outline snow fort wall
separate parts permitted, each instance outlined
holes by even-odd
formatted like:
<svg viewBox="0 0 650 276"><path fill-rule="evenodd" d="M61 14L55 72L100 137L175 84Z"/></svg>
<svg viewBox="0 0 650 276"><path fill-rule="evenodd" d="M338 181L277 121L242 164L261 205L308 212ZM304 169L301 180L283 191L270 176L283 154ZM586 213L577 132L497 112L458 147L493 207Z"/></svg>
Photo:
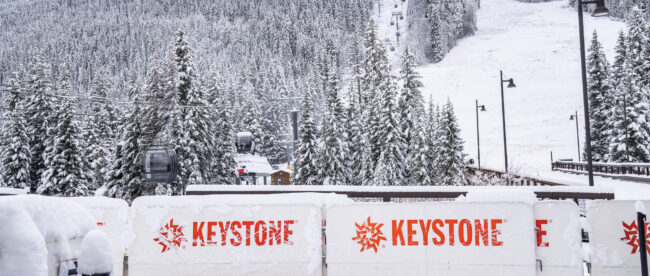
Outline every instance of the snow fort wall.
<svg viewBox="0 0 650 276"><path fill-rule="evenodd" d="M536 275L536 265L535 249L536 245L534 212L532 205L521 203L483 203L461 202L442 202L438 203L403 204L357 204L353 206L336 206L329 209L326 233L328 250L327 259L328 275L398 275L406 271L414 275Z"/></svg>
<svg viewBox="0 0 650 276"><path fill-rule="evenodd" d="M587 215L590 231L589 233L590 241L591 276L618 275L616 276L636 275L640 275L641 271L640 266L638 226L635 205L636 201L630 200L619 200L615 201L595 201L587 206ZM648 231L650 224L646 222L646 233L650 233ZM650 201L642 201L647 207ZM648 234L645 239L648 240Z"/></svg>
<svg viewBox="0 0 650 276"><path fill-rule="evenodd" d="M291 197L241 196L188 196L184 197L140 197L133 202L130 214L134 239L129 248L129 275L318 275L322 275L322 221L321 206L310 204L293 204Z"/></svg>
<svg viewBox="0 0 650 276"><path fill-rule="evenodd" d="M100 197L80 197L69 199L80 204L86 208L93 217L98 229L105 233L108 239L112 251L113 269L112 276L123 276L124 257L130 237L126 235L128 233L127 222L129 215L129 207L125 200Z"/></svg>

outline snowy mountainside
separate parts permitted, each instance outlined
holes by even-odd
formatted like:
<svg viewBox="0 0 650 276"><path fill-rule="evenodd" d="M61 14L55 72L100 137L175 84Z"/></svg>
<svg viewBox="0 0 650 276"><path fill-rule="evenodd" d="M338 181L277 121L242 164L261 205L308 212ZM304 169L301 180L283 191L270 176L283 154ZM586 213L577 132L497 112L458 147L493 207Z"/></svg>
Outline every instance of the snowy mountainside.
<svg viewBox="0 0 650 276"><path fill-rule="evenodd" d="M499 70L504 70L504 77L513 78L517 88L504 90L507 133L509 167L513 170L532 174L550 172L550 150L556 160L560 158L578 158L575 121L569 121L569 116L578 110L581 150L584 142L584 129L578 34L578 21L576 12L561 1L541 3L523 3L512 0L484 0L477 13L478 21L478 30L474 36L460 40L458 45L440 63L423 66L418 70L423 76L425 98L431 95L436 103L450 99L455 106L465 142L465 152L472 158L476 159L476 122L475 99L486 106L487 112L480 112L481 161L484 167L502 169L504 165L499 76ZM585 20L585 34L587 44L594 29L597 31L607 56L611 63L618 30L624 30L624 23L601 17L596 18L586 15Z"/></svg>

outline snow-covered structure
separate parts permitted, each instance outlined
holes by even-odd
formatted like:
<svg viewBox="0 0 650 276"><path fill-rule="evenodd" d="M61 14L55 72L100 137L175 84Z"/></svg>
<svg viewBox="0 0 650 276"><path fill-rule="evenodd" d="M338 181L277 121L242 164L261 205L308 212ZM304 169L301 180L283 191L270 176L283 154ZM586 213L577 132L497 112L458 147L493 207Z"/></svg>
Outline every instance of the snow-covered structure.
<svg viewBox="0 0 650 276"><path fill-rule="evenodd" d="M275 171L270 164L267 158L261 156L250 154L238 154L234 157L237 164L237 171L239 175L240 183L244 185L266 185L270 184L270 175Z"/></svg>

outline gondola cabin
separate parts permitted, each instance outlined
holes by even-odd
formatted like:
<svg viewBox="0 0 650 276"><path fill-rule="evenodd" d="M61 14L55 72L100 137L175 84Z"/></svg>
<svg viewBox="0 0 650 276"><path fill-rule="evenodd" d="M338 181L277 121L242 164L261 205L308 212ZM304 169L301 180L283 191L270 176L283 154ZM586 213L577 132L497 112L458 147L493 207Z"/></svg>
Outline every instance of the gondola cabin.
<svg viewBox="0 0 650 276"><path fill-rule="evenodd" d="M146 152L143 157L142 170L143 177L146 182L153 183L170 183L174 182L178 173L179 166L176 154L174 150L165 146L151 146Z"/></svg>

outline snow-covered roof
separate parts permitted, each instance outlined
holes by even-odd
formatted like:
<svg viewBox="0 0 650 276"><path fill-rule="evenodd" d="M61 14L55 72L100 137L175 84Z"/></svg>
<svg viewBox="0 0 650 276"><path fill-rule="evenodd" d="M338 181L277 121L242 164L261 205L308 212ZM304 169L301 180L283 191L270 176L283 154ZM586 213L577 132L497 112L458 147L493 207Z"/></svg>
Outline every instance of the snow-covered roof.
<svg viewBox="0 0 650 276"><path fill-rule="evenodd" d="M240 169L245 167L246 173L255 173L261 176L267 176L271 174L275 171L271 166L267 159L267 158L261 156L249 154L237 154L234 159L237 163L237 168Z"/></svg>

